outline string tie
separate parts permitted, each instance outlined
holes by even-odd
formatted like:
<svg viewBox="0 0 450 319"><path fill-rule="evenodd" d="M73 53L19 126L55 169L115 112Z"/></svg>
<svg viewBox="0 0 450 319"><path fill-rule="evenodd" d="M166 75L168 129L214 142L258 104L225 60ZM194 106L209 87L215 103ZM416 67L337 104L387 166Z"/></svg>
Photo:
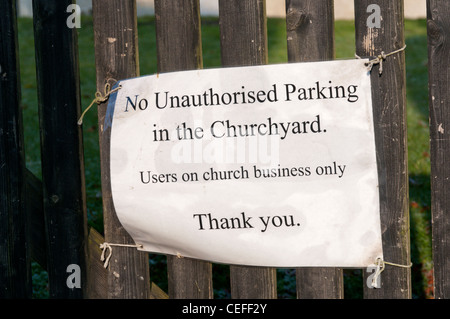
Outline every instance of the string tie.
<svg viewBox="0 0 450 319"><path fill-rule="evenodd" d="M412 263L408 264L410 265L405 265L388 262L387 262L380 258L377 258L376 263L376 270L374 276L372 277L372 281L371 285L373 288L377 288L377 280L378 278L384 270L386 264L398 267L405 268L410 268L412 267Z"/></svg>
<svg viewBox="0 0 450 319"><path fill-rule="evenodd" d="M130 244L114 244L105 242L102 244L100 244L100 249L102 249L102 253L100 259L102 261L104 261L104 268L107 268L109 264L110 259L112 255L112 246L123 247L142 248L143 246L139 244L134 244L136 245ZM107 256L105 256L105 255L108 250L109 252Z"/></svg>
<svg viewBox="0 0 450 319"><path fill-rule="evenodd" d="M112 93L116 92L122 88L122 86L120 85L114 89L112 91L111 89L111 85L108 81L105 85L104 89L104 93L102 96L102 93L98 91L95 93L95 97L93 101L91 103L85 110L82 114L77 123L78 125L82 125L84 116L87 112L95 103L99 105L100 104L107 101Z"/></svg>
<svg viewBox="0 0 450 319"><path fill-rule="evenodd" d="M381 75L383 71L383 61L389 56L405 50L406 46L405 44L403 47L397 50L391 52L387 54L383 53L385 52L383 51L377 56L373 59L366 63L366 67L367 66L369 71L371 71L373 67L373 65L378 64L380 65L379 70L379 74ZM359 56L355 54L355 57L359 59L361 58Z"/></svg>

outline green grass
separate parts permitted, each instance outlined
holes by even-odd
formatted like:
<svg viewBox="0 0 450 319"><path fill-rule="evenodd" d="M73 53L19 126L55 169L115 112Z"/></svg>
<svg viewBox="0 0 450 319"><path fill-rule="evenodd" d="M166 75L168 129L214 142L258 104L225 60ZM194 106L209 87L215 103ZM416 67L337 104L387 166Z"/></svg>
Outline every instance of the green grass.
<svg viewBox="0 0 450 319"><path fill-rule="evenodd" d="M406 52L408 142L408 159L410 182L410 208L411 238L413 294L414 298L431 298L432 271L430 221L430 170L427 79L427 57L426 24L425 20L408 20L405 24L405 31L407 47ZM40 163L40 148L34 53L33 28L31 19L21 18L19 22L19 34L22 93L22 105L25 125L24 130L26 159L27 167L38 176L41 176ZM96 111L92 109L86 116L83 124L87 206L89 225L103 232L100 172ZM79 47L82 105L83 109L89 105L93 98L96 90L94 48L92 21L91 17L83 17L82 27L79 31ZM154 18L144 17L138 19L140 75L152 74L156 72L156 47ZM203 60L204 68L220 67L221 61L220 56L219 27L217 19L209 18L202 20ZM284 19L268 19L268 30L269 63L287 63L286 35ZM337 21L335 28L336 59L354 58L354 27L352 21ZM214 280L215 298L226 298L230 297L228 266L214 265ZM346 270L344 274L345 282L345 297L350 298L361 298L362 284L362 270ZM295 298L295 275L292 269L278 270L279 298ZM151 255L150 267L151 277L160 287L167 291L167 277L165 257ZM34 298L46 298L46 274L38 265L33 264Z"/></svg>

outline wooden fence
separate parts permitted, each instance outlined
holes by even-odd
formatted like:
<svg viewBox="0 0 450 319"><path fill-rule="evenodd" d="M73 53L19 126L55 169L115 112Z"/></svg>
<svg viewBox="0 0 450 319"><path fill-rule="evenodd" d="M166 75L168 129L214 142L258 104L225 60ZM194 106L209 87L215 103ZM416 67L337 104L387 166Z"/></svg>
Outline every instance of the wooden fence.
<svg viewBox="0 0 450 319"><path fill-rule="evenodd" d="M77 37L76 29L66 27L67 9L73 0L33 0L35 44L42 159L42 180L35 177L26 167L25 163L20 88L16 10L16 0L1 0L0 6L0 180L0 298L31 298L31 259L35 260L48 271L50 298L213 298L212 263L184 258L167 257L168 291L164 292L150 281L148 254L131 248L114 247L114 255L107 270L102 266L99 245L105 241L123 244L134 243L117 219L112 201L109 171L110 128L103 127L107 104L99 104L98 111L104 227L104 236L87 227L82 130L77 121L81 113ZM385 260L405 265L410 263L409 208L407 155L405 51L384 60L382 76L375 65L371 76L379 179L383 247ZM427 0L428 20L429 74L433 248L435 298L446 298L450 296L449 222L450 218L450 169L447 161L450 157L450 82L450 1ZM139 76L136 4L134 0L93 0L93 11L97 88L102 92L108 78L121 79ZM199 0L155 0L158 73L202 68L201 22ZM222 67L268 64L265 0L219 0ZM330 60L334 58L334 9L332 0L286 0L286 18L288 58L291 62ZM372 57L401 48L404 44L403 0L355 0L356 54L362 57ZM277 298L276 268L230 266L231 298ZM297 298L343 298L343 270L331 268L298 268L297 272ZM411 298L411 268L387 266L381 277L381 289L370 289L364 285L364 298ZM368 6L372 4L378 4L382 18L381 28L367 26ZM68 288L68 265L79 265L82 274L80 288Z"/></svg>

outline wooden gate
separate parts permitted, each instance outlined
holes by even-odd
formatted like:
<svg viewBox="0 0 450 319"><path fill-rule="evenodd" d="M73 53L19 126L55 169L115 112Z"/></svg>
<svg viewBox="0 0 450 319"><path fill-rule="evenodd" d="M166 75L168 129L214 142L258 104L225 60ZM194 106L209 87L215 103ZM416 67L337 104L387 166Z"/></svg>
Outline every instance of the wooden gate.
<svg viewBox="0 0 450 319"><path fill-rule="evenodd" d="M31 298L31 282L30 259L39 262L49 273L50 298L213 298L212 264L208 262L167 256L168 292L162 291L150 281L148 254L128 247L116 247L107 269L102 266L100 244L107 242L127 245L135 243L118 221L112 200L109 170L110 129L102 126L106 114L106 103L99 103L98 112L104 227L104 237L87 225L82 129L76 123L81 114L77 38L77 29L67 27L65 11L73 0L34 0L33 5L42 155L42 181L25 168L22 117L20 107L20 87L15 0L0 1L0 11L3 15L0 21L0 247L0 296L6 298ZM383 73L379 74L380 65L375 65L371 74L379 181L384 260L401 265L410 265L410 251L406 111L405 51L401 51L383 60ZM450 175L447 163L450 147L447 127L449 123L450 3L446 1L428 0L428 30L433 229L435 292L436 298L447 298L450 293L448 246L450 242L448 230ZM93 0L93 11L97 88L102 94L109 79L119 80L139 76L136 4L135 0ZM202 68L201 18L199 0L155 0L155 6L158 73ZM268 64L265 0L219 0L221 55L223 67ZM289 62L334 60L334 6L332 0L286 0L286 24L288 56ZM361 57L375 57L404 47L404 5L402 0L356 0L355 4L356 54ZM276 268L230 266L231 298L277 298ZM343 269L327 268L297 268L297 298L344 298ZM411 268L387 265L381 277L381 289L371 289L364 285L364 298L411 298ZM368 26L368 7L374 4L379 5L382 21L380 28ZM71 264L81 268L81 288L68 285Z"/></svg>

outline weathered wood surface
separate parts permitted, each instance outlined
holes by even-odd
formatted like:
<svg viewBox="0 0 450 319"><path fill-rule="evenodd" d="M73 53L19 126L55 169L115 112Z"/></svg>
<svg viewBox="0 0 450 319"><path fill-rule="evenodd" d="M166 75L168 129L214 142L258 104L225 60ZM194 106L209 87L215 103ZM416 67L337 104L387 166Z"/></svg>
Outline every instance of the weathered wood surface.
<svg viewBox="0 0 450 319"><path fill-rule="evenodd" d="M175 71L198 69L202 68L201 24L200 17L200 9L199 0L192 0L180 2L175 0L155 0L155 6L158 72L161 73ZM212 263L184 258L178 258L174 256L168 256L168 280L169 294L170 298L179 299L185 298L194 299L200 299L213 298L212 277Z"/></svg>
<svg viewBox="0 0 450 319"><path fill-rule="evenodd" d="M83 141L81 128L77 124L77 120L81 113L77 37L77 31L67 26L67 16L60 12L66 12L68 5L72 4L71 0L53 2L36 0L33 4L35 44L41 139L41 153L44 211L46 224L47 260L47 269L49 276L50 298L84 298L86 283L86 248L87 224L84 179ZM81 268L81 288L70 288L66 282L68 276L67 267L74 264Z"/></svg>
<svg viewBox="0 0 450 319"><path fill-rule="evenodd" d="M449 253L450 247L450 168L448 164L450 160L450 44L450 1L427 0L428 61L430 125L431 171L432 225L432 245L434 268L434 297L438 299L450 299L450 257Z"/></svg>
<svg viewBox="0 0 450 319"><path fill-rule="evenodd" d="M333 1L325 0L286 0L286 21L288 58L290 62L307 62L333 60L335 56L334 33L334 6Z"/></svg>
<svg viewBox="0 0 450 319"><path fill-rule="evenodd" d="M97 90L104 95L105 84L128 78L139 76L139 68L136 5L135 0L95 0L93 4L93 12L95 51L97 78ZM129 247L114 247L112 257L108 269L108 281L107 294L108 298L133 299L148 299L150 295L150 280L148 254ZM117 217L112 199L110 173L110 144L111 124L105 122L107 103L98 104L98 119L100 150L102 191L105 241L114 244L135 244L131 237L123 227Z"/></svg>
<svg viewBox="0 0 450 319"><path fill-rule="evenodd" d="M0 298L31 298L31 287L30 254L27 245L27 223L25 201L25 166L22 116L20 105L21 94L18 44L16 4L16 0L5 0L0 2L0 11L2 15L0 22L0 284Z"/></svg>
<svg viewBox="0 0 450 319"><path fill-rule="evenodd" d="M267 25L265 0L248 0L244 1L230 0L219 0L219 20L220 26L221 48L222 65L225 67L236 66L260 65L268 63Z"/></svg>
<svg viewBox="0 0 450 319"><path fill-rule="evenodd" d="M26 202L27 214L29 225L29 237L31 258L39 264L43 269L47 270L47 245L46 245L44 208L43 199L43 191L42 182L32 173L27 168L25 172L26 186Z"/></svg>
<svg viewBox="0 0 450 319"><path fill-rule="evenodd" d="M379 74L380 65L374 65L371 74L374 121L380 196L380 207L383 248L383 252L385 261L402 265L409 265L411 261L409 223L408 164L407 153L406 110L405 51L387 57L383 64L383 73ZM383 53L389 53L402 48L405 44L404 35L404 6L403 1L373 0L355 0L356 54L361 57L374 57ZM364 283L364 298L388 298L392 299L411 298L411 269L387 265L381 276L381 289L368 288ZM372 4L376 4L380 7L381 21L380 28L368 26L367 20L371 12L367 13L367 7ZM366 276L371 274L364 271Z"/></svg>
<svg viewBox="0 0 450 319"><path fill-rule="evenodd" d="M286 19L288 59L289 62L307 62L333 60L335 56L334 39L334 10L333 1L323 0L286 0ZM343 280L343 273L342 269L336 268L311 268L307 267L296 269L297 283L297 297L301 299L339 299L344 297Z"/></svg>
<svg viewBox="0 0 450 319"><path fill-rule="evenodd" d="M90 228L88 238L89 264L89 272L90 276L88 282L89 299L108 299L108 270L104 266L104 262L100 259L102 252L100 246L104 241L104 237L93 228ZM154 283L151 283L150 299L168 299L168 295Z"/></svg>

